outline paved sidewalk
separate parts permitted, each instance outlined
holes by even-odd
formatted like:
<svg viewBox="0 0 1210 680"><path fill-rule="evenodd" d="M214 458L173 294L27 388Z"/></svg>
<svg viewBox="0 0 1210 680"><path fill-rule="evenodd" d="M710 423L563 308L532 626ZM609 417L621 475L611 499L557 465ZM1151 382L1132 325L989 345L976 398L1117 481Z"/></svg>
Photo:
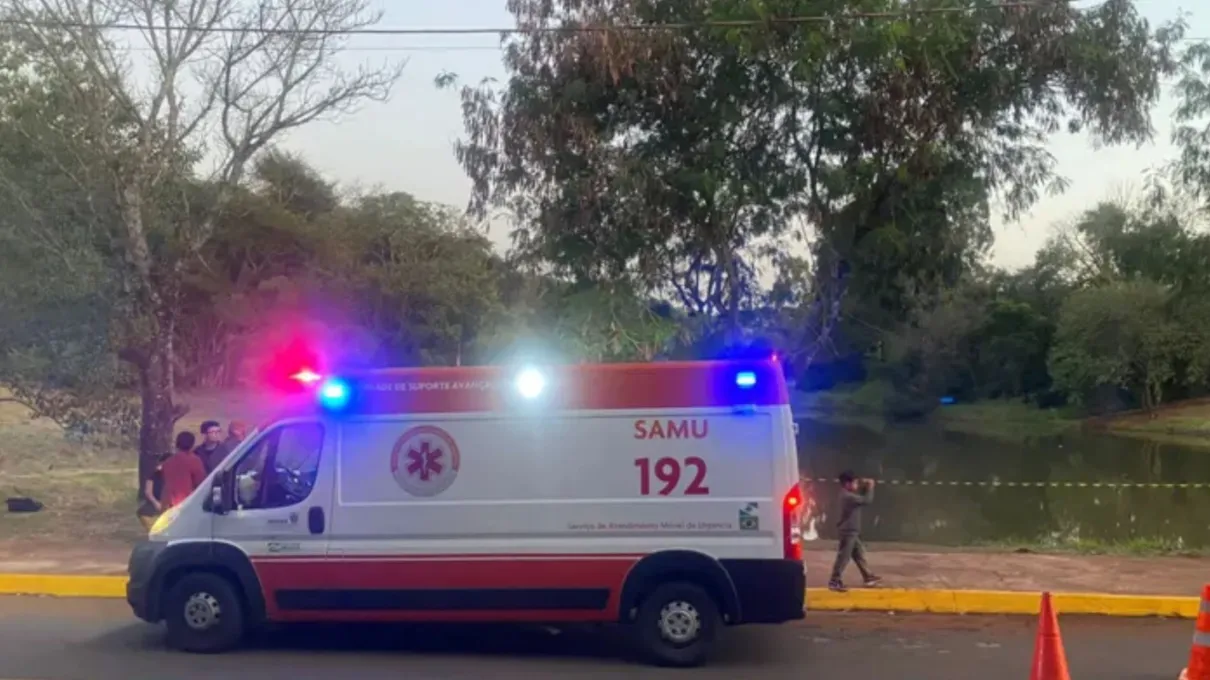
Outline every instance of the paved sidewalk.
<svg viewBox="0 0 1210 680"><path fill-rule="evenodd" d="M1198 597L1204 584L1210 581L1210 558L1178 557L1137 557L997 552L993 550L959 550L895 544L870 544L868 561L889 588L1077 592ZM124 575L128 549L121 546L38 545L27 542L0 539L0 573L43 573ZM809 542L806 555L809 587L826 586L835 544L828 541ZM859 584L859 575L851 565L847 574L850 584Z"/></svg>
<svg viewBox="0 0 1210 680"><path fill-rule="evenodd" d="M917 589L1079 592L1120 594L1200 596L1203 585L1210 582L1210 558L1174 556L1140 557L1093 555L1022 553L987 550L930 549L926 547L870 544L867 558L872 569L885 580L885 587ZM834 542L816 541L808 549L808 586L825 586L833 558ZM860 584L860 575L851 564L846 574L848 584Z"/></svg>

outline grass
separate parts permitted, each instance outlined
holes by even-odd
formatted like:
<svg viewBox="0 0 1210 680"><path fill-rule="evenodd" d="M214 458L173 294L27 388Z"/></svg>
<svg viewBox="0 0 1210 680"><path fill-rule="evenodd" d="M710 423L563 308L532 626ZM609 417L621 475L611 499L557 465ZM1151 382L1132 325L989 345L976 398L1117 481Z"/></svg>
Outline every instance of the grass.
<svg viewBox="0 0 1210 680"><path fill-rule="evenodd" d="M1060 434L1080 427L1082 421L1069 412L1058 410L1043 410L1017 400L993 400L970 404L957 404L939 407L928 416L926 423L950 431L961 432L1017 442L1024 438ZM895 426L885 418L885 405L893 395L889 385L873 380L856 387L844 387L826 392L795 394L793 404L795 413L837 424L857 425L880 432Z"/></svg>
<svg viewBox="0 0 1210 680"><path fill-rule="evenodd" d="M957 404L941 407L932 414L932 420L947 430L1016 441L1026 437L1050 436L1078 430L1082 421L1060 410L1043 410L1017 400L995 400L969 404Z"/></svg>
<svg viewBox="0 0 1210 680"><path fill-rule="evenodd" d="M145 533L134 514L137 494L137 453L132 446L117 446L97 440L71 440L50 420L34 418L25 407L9 402L0 402L0 499L27 496L43 503L44 509L38 513L21 514L7 513L0 505L0 539L31 540L52 544L127 545ZM204 393L190 394L183 401L191 406L191 412L177 424L177 429L197 432L203 420L214 419L226 424L230 419L243 419L251 426L267 417L269 401L250 393Z"/></svg>

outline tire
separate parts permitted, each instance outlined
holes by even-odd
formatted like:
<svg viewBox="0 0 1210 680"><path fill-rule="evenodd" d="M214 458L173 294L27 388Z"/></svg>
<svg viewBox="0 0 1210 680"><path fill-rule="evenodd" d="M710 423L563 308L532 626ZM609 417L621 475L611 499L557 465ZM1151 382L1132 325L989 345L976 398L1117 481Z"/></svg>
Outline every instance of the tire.
<svg viewBox="0 0 1210 680"><path fill-rule="evenodd" d="M648 662L661 666L686 667L701 665L711 651L721 623L718 605L708 593L697 585L685 582L670 582L659 586L640 603L633 627L638 650Z"/></svg>
<svg viewBox="0 0 1210 680"><path fill-rule="evenodd" d="M216 653L236 647L243 636L245 626L244 609L241 599L232 584L221 576L206 572L193 572L181 577L167 594L164 606L169 646L178 650L195 653Z"/></svg>

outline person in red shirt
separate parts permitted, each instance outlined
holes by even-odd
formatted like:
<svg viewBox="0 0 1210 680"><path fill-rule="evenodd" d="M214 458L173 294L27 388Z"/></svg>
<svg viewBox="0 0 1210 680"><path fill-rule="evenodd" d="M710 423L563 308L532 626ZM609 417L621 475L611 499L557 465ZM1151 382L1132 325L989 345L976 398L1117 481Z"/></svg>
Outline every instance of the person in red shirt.
<svg viewBox="0 0 1210 680"><path fill-rule="evenodd" d="M193 450L196 439L192 433L182 432L175 437L176 452L161 464L163 480L162 496L160 500L161 510L165 511L182 502L206 479L206 473L202 459Z"/></svg>

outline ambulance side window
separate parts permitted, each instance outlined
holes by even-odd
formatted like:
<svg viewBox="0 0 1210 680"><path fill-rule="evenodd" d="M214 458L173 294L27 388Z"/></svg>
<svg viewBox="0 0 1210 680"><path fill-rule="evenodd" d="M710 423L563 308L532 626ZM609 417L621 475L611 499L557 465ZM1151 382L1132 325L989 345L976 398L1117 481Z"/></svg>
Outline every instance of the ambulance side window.
<svg viewBox="0 0 1210 680"><path fill-rule="evenodd" d="M317 423L298 423L275 428L262 437L245 455L235 467L236 500L240 509L266 509L288 507L305 501L310 494L316 480L324 435L324 427Z"/></svg>

